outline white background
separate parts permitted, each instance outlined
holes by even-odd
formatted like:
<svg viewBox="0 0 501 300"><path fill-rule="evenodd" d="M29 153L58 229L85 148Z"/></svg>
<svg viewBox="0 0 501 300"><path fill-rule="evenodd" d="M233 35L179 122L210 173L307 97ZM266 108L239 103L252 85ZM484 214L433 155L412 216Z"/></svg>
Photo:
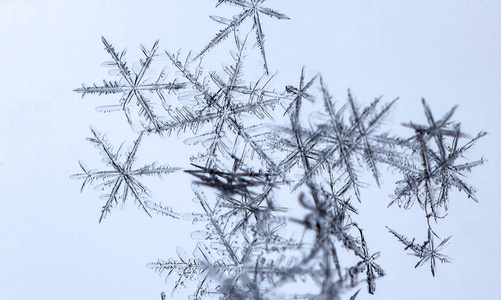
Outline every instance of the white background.
<svg viewBox="0 0 501 300"><path fill-rule="evenodd" d="M173 285L165 285L162 278L144 266L147 262L175 257L175 247L181 244L188 253L194 244L189 237L191 229L187 222L161 218L150 219L130 203L122 210L116 210L101 224L97 223L102 202L92 188L80 195L80 182L68 179L69 175L79 172L78 159L84 159L93 169L102 167L98 153L86 140L90 124L107 133L114 145L132 137L122 114L98 114L93 107L104 104L115 104L118 98L113 96L89 96L82 100L73 90L85 82L89 84L110 78L100 64L109 58L101 43L102 34L118 49L129 48L128 57L131 62L140 58L139 43L151 46L158 38L162 49L176 50L180 48L199 51L222 26L210 20L209 15L232 16L240 11L234 7L214 7L215 1L143 0L139 1L55 0L51 1L1 0L0 8L0 299L159 299L161 290L170 294ZM426 226L421 211L417 208L407 211L387 207L394 179L387 176L382 190L364 189L361 221L372 251L383 251L379 262L389 275L379 280L376 296L361 293L357 299L497 299L501 293L499 230L500 226L499 173L501 86L501 2L496 0L412 1L270 0L268 5L288 15L291 21L262 18L269 64L272 72L279 70L275 86L281 90L285 84L297 85L301 67L305 65L308 76L321 72L335 98L344 101L348 87L362 104L384 94L386 100L401 98L386 124L396 129L402 121L425 122L420 99L425 96L438 119L454 105L460 104L455 117L472 136L483 129L490 134L471 150L470 159L486 157L489 162L469 175L468 181L478 188L478 204L457 193L452 194L449 215L438 228L443 236L455 236L446 251L454 260L453 264L439 265L437 277L433 279L427 266L414 270L415 258L406 255L401 245L386 232L385 225L423 240ZM183 213L192 208L188 177L175 174L165 178L154 192L161 195L164 188L169 190L161 200ZM174 137L172 143L154 151L157 162L175 165L189 158ZM205 58L216 65L230 61L216 50ZM248 55L258 57L260 53L255 49ZM220 46L231 47L231 39Z"/></svg>

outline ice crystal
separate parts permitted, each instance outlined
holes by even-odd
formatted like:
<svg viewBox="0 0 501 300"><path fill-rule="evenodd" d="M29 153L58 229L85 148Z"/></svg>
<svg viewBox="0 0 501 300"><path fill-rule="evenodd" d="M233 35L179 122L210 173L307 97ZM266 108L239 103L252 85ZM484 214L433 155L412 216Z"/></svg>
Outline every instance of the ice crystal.
<svg viewBox="0 0 501 300"><path fill-rule="evenodd" d="M213 20L226 26L226 27L219 32L211 41L195 58L196 59L228 37L233 31L236 37L235 39L237 46L239 45L238 30L239 26L248 18L252 18L253 22L252 28L255 32L256 38L256 43L259 47L264 64L263 66L267 74L269 72L264 45L264 35L260 19L261 14L278 19L289 19L287 16L267 7L263 6L264 0L219 0L216 6L225 3L241 7L243 11L232 19L233 20L215 16L210 16Z"/></svg>
<svg viewBox="0 0 501 300"><path fill-rule="evenodd" d="M87 94L96 94L100 95L115 94L123 94L119 105L106 105L97 107L96 110L100 112L124 111L130 125L140 131L144 129L154 130L158 131L161 127L161 123L157 115L149 98L145 96L145 92L156 93L161 100L165 101L165 94L183 88L184 84L175 82L167 83L163 82L166 76L165 70L161 72L157 79L153 81L146 76L149 69L158 49L158 39L150 50L141 44L141 49L146 58L139 61L140 68L131 70L128 65L125 59L126 52L125 50L120 53L102 36L103 45L113 60L105 62L101 66L113 68L108 73L111 75L120 76L120 80L116 81L107 80L103 80L103 85L99 86L96 84L89 86L82 85L82 88L75 89L74 91L82 94L82 98ZM134 99L139 110L139 116L145 119L138 121L131 108ZM138 127L139 123L142 127Z"/></svg>
<svg viewBox="0 0 501 300"><path fill-rule="evenodd" d="M106 202L102 209L101 215L99 222L109 213L112 207L120 202L125 202L127 198L133 197L138 203L141 208L150 216L150 210L166 215L177 218L179 216L169 208L153 203L150 199L150 193L147 187L140 183L137 178L144 176L162 176L173 172L180 169L178 168L158 165L154 163L146 165L137 169L132 169L135 159L143 134L142 132L134 143L132 149L130 149L126 155L126 159L121 162L121 146L116 152L112 147L104 135L102 135L93 128L91 128L93 135L89 140L101 153L103 163L113 168L113 170L100 171L88 168L83 161L80 161L80 165L84 173L72 175L71 178L84 180L81 188L81 192L89 185L94 183L94 181L103 181L94 188L102 191L110 189L110 192L101 196Z"/></svg>

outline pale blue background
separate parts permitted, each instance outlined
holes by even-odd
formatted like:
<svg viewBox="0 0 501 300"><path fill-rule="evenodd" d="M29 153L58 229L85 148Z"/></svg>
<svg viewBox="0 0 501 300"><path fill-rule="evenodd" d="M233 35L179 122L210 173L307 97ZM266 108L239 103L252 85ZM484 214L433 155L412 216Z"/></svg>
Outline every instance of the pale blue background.
<svg viewBox="0 0 501 300"><path fill-rule="evenodd" d="M78 159L83 158L91 167L101 167L97 151L85 141L91 124L108 133L115 145L132 137L121 114L104 115L94 112L95 105L116 103L117 97L87 97L83 100L71 90L84 82L88 84L109 78L100 63L108 58L100 39L103 34L120 50L128 46L130 62L140 58L139 43L150 45L159 37L163 49L201 49L221 27L210 19L209 15L231 16L239 11L235 7L214 8L215 1L143 0L139 1L55 0L51 1L1 0L0 8L0 299L159 299L159 292L171 290L155 272L145 268L145 264L158 258L175 257L175 246L182 245L189 253L195 243L188 238L191 229L186 222L160 218L150 219L129 203L124 211L116 210L101 225L97 222L102 203L97 192L79 193L80 182L69 180L68 175L79 172ZM388 121L390 127L409 120L424 121L420 99L425 96L438 118L456 103L460 105L455 117L471 135L483 129L490 135L472 149L470 158L486 157L490 162L469 176L469 181L478 188L479 205L456 193L451 200L449 215L438 228L444 236L455 236L445 252L454 258L454 264L439 265L437 277L432 279L428 266L414 270L415 259L406 255L399 243L385 231L384 224L424 240L425 222L418 208L408 212L386 207L394 178L387 175L382 191L365 190L362 216L372 216L359 221L364 228L372 251L384 251L379 261L389 275L379 281L375 297L362 292L358 299L499 299L501 292L499 236L501 203L499 196L501 89L501 2L496 0L412 1L270 0L268 4L291 17L290 22L262 18L270 69L280 71L275 81L277 88L298 83L300 68L306 65L308 74L322 73L333 95L344 102L348 86L362 104L383 93L388 101L396 97L401 98ZM171 175L162 184L151 180L159 199L185 213L192 208L188 177ZM173 165L188 158L178 141L173 146L152 150L155 160ZM216 66L227 58L228 41L206 58ZM177 193L162 193L165 186ZM250 56L259 55L255 49Z"/></svg>

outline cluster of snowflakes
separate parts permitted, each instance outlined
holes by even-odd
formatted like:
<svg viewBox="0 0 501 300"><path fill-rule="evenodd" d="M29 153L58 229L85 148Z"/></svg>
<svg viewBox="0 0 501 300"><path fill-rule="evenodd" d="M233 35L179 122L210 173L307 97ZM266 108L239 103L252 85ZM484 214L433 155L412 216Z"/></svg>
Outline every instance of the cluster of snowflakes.
<svg viewBox="0 0 501 300"><path fill-rule="evenodd" d="M361 229L350 217L358 213L350 198L361 200L359 172L365 168L370 172L379 187L382 165L399 171L404 177L398 183L392 203L408 208L416 201L426 213L428 233L424 244L416 244L394 230L389 229L419 260L416 267L430 262L432 274L436 269L436 261L448 262L449 258L440 252L451 238L440 240L431 225L446 213L450 189L456 188L475 200L474 188L463 181L463 174L484 161L458 163L462 156L485 132L460 147L460 139L465 137L458 124L451 121L455 108L436 121L424 99L423 104L428 125L403 124L416 132L409 138L391 137L381 129L383 120L397 99L381 106L379 97L362 109L348 90L348 102L341 106L334 102L320 75L307 79L302 69L298 85L289 85L280 91L271 89L260 17L264 15L280 19L289 19L286 15L263 6L264 0L219 0L217 5L225 3L242 7L242 12L231 19L211 17L225 26L199 54L182 58L180 53L159 53L157 40L151 49L141 46L145 57L131 69L126 61L125 52L120 53L103 37L103 43L112 60L102 64L113 69L108 73L121 77L118 81L104 80L102 85L83 86L75 91L83 94L122 94L119 104L101 106L96 109L103 112L122 111L138 137L128 151L114 150L104 135L92 128L92 137L87 139L100 151L109 170L94 170L79 162L84 172L71 177L84 180L82 188L97 181L96 189L106 191L100 221L111 211L112 207L131 198L147 214L155 213L177 218L182 217L173 209L152 201L148 188L138 180L144 176L161 176L183 169L152 163L138 168L133 165L141 141L151 135L161 135L167 138L173 133L191 132L186 144L202 144L205 150L192 159L191 167L182 170L194 176L193 191L201 210L181 216L192 222L204 222L206 229L194 231L191 237L200 241L190 257L181 247L177 247L178 258L149 263L149 267L168 277L175 277L174 291L193 282L192 298L250 299L337 299L365 281L369 293L375 293L375 280L386 273L376 262L379 254L370 252ZM263 59L264 75L250 84L244 80L243 70L247 41L240 39L239 26L248 19L252 19L252 29ZM235 40L232 64L223 68L223 72L210 72L206 75L201 66L201 56L233 33ZM303 208L304 214L292 216L288 208L276 205L275 192L281 187L289 187ZM165 67L155 79L147 75L151 64L160 54L168 57L178 76L169 81ZM338 254L343 247L358 261L348 266ZM307 123L304 106L323 104ZM296 293L291 292L290 283L304 282L306 288ZM299 239L285 229L285 225L294 226L303 232ZM280 117L284 122L264 125ZM359 290L350 297L355 300Z"/></svg>

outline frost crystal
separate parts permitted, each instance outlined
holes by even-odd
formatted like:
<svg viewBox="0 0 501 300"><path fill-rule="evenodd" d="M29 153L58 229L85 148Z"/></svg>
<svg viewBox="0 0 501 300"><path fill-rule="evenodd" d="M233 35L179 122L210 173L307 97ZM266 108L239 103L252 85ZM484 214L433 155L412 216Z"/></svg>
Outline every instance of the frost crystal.
<svg viewBox="0 0 501 300"><path fill-rule="evenodd" d="M191 54L165 52L169 62L155 79L148 73L158 53L158 40L151 49L140 46L146 58L130 69L125 59L125 52L120 53L103 37L103 42L113 61L102 64L113 68L109 75L121 76L119 81L104 81L103 85L84 86L74 91L84 94L122 94L120 104L101 106L98 111L122 110L138 137L126 154L114 150L103 135L92 129L93 137L87 139L101 151L103 161L112 170L100 171L90 169L80 162L83 172L70 177L84 180L82 189L95 181L102 181L95 189L110 191L103 196L106 202L102 210L100 222L114 205L131 197L143 210L177 218L179 214L152 201L149 190L137 178L148 175L164 175L180 169L152 164L133 168L141 140L158 134L167 139L174 133L183 136L186 145L198 145L200 150L183 169L194 177L192 187L199 210L183 214L183 219L192 223L195 228L190 237L199 241L190 255L178 246L177 257L150 263L149 267L167 278L174 278L173 293L185 287L191 291L191 299L339 299L346 294L353 300L360 293L359 284L366 284L368 293L375 293L377 279L387 274L377 262L380 252L370 252L365 233L353 219L359 212L357 207L364 197L363 170L380 186L384 170L395 170L402 175L390 203L408 208L417 202L426 214L427 239L420 245L391 229L387 229L419 259L416 267L430 263L432 275L436 274L436 262L450 262L450 258L441 252L452 238L440 239L431 224L445 217L451 197L449 192L454 187L476 201L475 189L464 181L465 172L484 163L483 159L475 161L461 161L477 140L486 135L483 131L461 147L459 142L468 136L460 130L460 125L451 121L455 107L436 121L427 102L422 101L428 125L418 125L412 122L402 124L415 132L409 137L391 137L382 123L398 99L385 104L379 96L363 108L348 89L346 104L334 100L320 74L309 77L301 70L298 84L284 85L283 90L272 88L260 19L261 15L288 20L285 15L264 6L264 0L218 0L216 7L224 3L241 7L243 11L232 19L211 17L225 26L205 48L192 59ZM245 79L247 39L240 39L241 24L247 19L253 19L252 29L264 62L265 75L250 82ZM231 56L231 65L205 73L200 57L231 34L235 36L235 50ZM176 77L165 83L169 68L176 71ZM157 94L158 100L149 99L148 94Z"/></svg>

